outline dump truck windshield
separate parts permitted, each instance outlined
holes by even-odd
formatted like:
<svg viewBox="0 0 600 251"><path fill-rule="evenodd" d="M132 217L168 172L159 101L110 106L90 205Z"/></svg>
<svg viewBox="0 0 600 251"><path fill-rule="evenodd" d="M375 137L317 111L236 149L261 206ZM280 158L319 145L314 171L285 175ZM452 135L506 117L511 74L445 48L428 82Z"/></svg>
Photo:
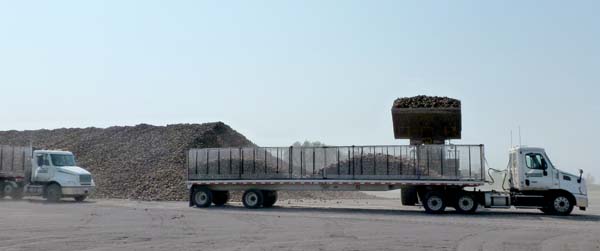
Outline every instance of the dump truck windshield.
<svg viewBox="0 0 600 251"><path fill-rule="evenodd" d="M52 164L55 166L75 166L75 160L73 155L63 154L51 154L51 156Z"/></svg>

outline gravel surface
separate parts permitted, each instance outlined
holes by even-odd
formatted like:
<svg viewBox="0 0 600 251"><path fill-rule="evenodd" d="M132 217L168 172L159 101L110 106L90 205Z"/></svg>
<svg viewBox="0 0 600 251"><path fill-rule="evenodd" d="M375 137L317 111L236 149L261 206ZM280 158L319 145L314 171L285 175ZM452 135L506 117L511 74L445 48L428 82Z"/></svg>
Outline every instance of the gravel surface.
<svg viewBox="0 0 600 251"><path fill-rule="evenodd" d="M542 215L538 210L482 210L475 215L460 215L449 209L445 215L426 215L420 208L400 206L400 200L294 200L284 201L269 209L249 210L236 203L220 208L189 208L185 202L141 202L125 200L94 200L84 203L66 202L51 204L36 199L29 201L0 201L0 230L0 250L8 251L25 250L39 251L124 250L128 251L181 250L392 250L600 250L600 209L594 205L586 211L575 210L573 216L563 217ZM591 198L592 204L600 198L597 191Z"/></svg>
<svg viewBox="0 0 600 251"><path fill-rule="evenodd" d="M419 95L419 96L400 98L396 99L393 104L393 108L460 108L461 104L460 100L445 97L431 96Z"/></svg>

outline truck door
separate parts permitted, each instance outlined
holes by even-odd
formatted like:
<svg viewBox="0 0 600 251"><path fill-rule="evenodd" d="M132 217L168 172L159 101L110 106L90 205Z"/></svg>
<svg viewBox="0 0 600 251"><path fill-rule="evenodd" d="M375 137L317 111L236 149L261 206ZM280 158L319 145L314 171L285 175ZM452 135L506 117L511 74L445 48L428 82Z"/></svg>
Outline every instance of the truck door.
<svg viewBox="0 0 600 251"><path fill-rule="evenodd" d="M550 166L543 153L539 152L532 152L524 154L524 161L525 165L524 176L525 185L522 190L545 190L553 188L554 177L553 179L555 170Z"/></svg>
<svg viewBox="0 0 600 251"><path fill-rule="evenodd" d="M50 175L50 160L48 154L36 154L35 157L36 159L33 174L34 174L32 180L34 182L45 182L49 180L51 176Z"/></svg>

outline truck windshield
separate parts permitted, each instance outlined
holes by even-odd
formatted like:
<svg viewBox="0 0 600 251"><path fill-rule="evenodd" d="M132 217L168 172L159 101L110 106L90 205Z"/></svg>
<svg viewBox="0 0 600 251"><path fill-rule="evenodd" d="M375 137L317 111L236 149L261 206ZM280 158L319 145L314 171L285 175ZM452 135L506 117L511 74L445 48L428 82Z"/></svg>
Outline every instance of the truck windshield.
<svg viewBox="0 0 600 251"><path fill-rule="evenodd" d="M73 155L61 154L51 154L51 156L52 164L55 166L75 166L75 160Z"/></svg>

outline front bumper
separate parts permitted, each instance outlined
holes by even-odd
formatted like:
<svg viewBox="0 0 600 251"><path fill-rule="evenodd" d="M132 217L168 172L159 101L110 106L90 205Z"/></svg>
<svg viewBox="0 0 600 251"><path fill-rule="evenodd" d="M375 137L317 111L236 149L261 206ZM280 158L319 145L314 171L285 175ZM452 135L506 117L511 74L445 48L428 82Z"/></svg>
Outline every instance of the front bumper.
<svg viewBox="0 0 600 251"><path fill-rule="evenodd" d="M581 207L588 207L588 199L587 195L575 194L574 196L576 200L576 206Z"/></svg>
<svg viewBox="0 0 600 251"><path fill-rule="evenodd" d="M62 195L65 196L78 196L85 195L85 196L89 195L95 190L95 186L77 186L73 187L62 187Z"/></svg>

